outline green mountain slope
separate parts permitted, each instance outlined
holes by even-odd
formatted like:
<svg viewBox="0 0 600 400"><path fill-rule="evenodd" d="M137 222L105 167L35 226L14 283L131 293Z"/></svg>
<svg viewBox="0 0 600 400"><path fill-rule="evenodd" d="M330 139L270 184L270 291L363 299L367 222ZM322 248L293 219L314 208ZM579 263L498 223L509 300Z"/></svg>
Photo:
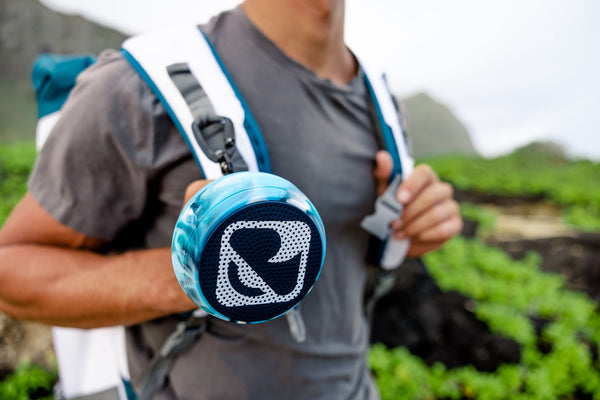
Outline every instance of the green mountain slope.
<svg viewBox="0 0 600 400"><path fill-rule="evenodd" d="M419 158L452 154L475 155L477 152L472 142L469 132L465 126L452 112L448 107L440 103L425 93L419 93L402 100L403 107L407 121L407 129L413 151L414 157Z"/></svg>

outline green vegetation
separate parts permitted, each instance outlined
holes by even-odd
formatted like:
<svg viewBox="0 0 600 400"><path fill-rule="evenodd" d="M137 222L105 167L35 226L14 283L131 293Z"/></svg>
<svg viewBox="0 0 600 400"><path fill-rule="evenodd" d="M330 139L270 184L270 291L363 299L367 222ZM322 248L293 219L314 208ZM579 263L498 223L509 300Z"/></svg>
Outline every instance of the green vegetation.
<svg viewBox="0 0 600 400"><path fill-rule="evenodd" d="M480 240L457 237L440 250L424 257L427 267L442 290L454 290L472 299L472 309L476 316L487 324L491 331L512 339L521 346L521 360L518 364L502 365L493 373L477 371L473 366L449 369L440 363L428 365L405 348L388 349L381 345L374 345L369 354L369 361L384 399L479 399L483 400L600 398L600 362L598 356L600 341L600 314L597 304L582 293L565 289L565 280L560 275L542 272L540 268L541 258L537 253L528 253L522 260L515 260L499 248L486 245ZM563 206L565 222L579 230L600 231L600 164L582 160L568 160L559 146L536 143L518 150L511 155L490 159L475 157L451 156L427 160L442 178L461 189L511 196L540 197ZM494 230L496 216L493 212L471 204L461 204L461 216L479 222L479 237Z"/></svg>
<svg viewBox="0 0 600 400"><path fill-rule="evenodd" d="M600 314L595 303L582 293L566 290L564 281L559 275L540 272L540 256L531 252L522 260L514 260L500 249L488 246L477 240L468 240L460 237L453 240L440 250L427 256L425 260L430 272L443 290L455 290L473 299L474 311L479 318L487 323L492 331L502 334L516 341L522 348L522 361L515 365L503 365L494 373L479 372L471 366L449 370L439 363L429 366L403 348L388 350L378 344L371 349L369 361L384 399L479 399L483 400L518 399L544 399L577 398L581 393L600 400L600 364L592 349L600 345ZM543 322L541 330L537 331L534 320Z"/></svg>
<svg viewBox="0 0 600 400"><path fill-rule="evenodd" d="M564 209L564 219L567 225L585 231L600 231L600 164L585 160L569 161L553 153L536 152L520 150L510 155L491 159L453 156L427 160L443 180L450 182L457 188L501 195L543 197L550 201L561 205Z"/></svg>
<svg viewBox="0 0 600 400"><path fill-rule="evenodd" d="M460 203L460 213L463 219L468 219L477 222L477 235L485 236L491 233L495 230L497 219L497 215L494 211L469 203Z"/></svg>
<svg viewBox="0 0 600 400"><path fill-rule="evenodd" d="M32 399L47 400L53 399L53 387L58 378L58 373L56 367L49 370L44 369L38 366L29 364L20 364L13 373L0 383L0 400L28 400Z"/></svg>
<svg viewBox="0 0 600 400"><path fill-rule="evenodd" d="M10 144L0 144L0 226L2 226L12 209L27 190L27 180L36 156L35 144L28 142L21 142Z"/></svg>

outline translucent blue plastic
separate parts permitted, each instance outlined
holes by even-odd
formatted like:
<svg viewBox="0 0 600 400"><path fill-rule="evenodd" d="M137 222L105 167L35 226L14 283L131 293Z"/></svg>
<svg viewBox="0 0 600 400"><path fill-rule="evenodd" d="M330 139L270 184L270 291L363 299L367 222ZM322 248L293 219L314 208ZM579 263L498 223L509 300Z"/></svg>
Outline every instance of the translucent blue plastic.
<svg viewBox="0 0 600 400"><path fill-rule="evenodd" d="M173 267L179 283L183 290L200 308L213 315L222 319L242 323L252 323L261 322L278 317L293 308L301 299L289 302L289 308L281 310L281 304L275 315L258 321L252 314L252 307L246 307L249 318L242 320L229 315L228 307L219 307L218 311L207 298L214 298L214 294L205 293L209 286L202 288L201 272L199 269L204 262L203 257L216 257L214 247L206 248L208 240L216 241L213 237L218 228L222 233L224 221L235 220L236 216L244 210L257 205L267 209L271 205L284 204L284 209L298 210L312 222L317 231L311 234L318 236L320 246L312 246L321 249L318 255L312 254L313 271L317 267L319 272L311 274L311 279L307 284L311 287L303 291L302 297L308 293L318 278L324 260L326 243L324 227L316 209L306 196L290 182L275 175L257 172L239 172L222 177L210 183L193 196L183 209L175 227L172 244L172 259ZM216 238L217 242L224 239ZM215 291L211 285L210 290Z"/></svg>

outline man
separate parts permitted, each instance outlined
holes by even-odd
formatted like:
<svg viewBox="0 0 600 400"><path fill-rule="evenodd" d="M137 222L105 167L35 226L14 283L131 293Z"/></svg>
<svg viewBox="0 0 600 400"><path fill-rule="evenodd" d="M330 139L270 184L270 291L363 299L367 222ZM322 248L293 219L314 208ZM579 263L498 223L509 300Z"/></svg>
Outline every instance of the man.
<svg viewBox="0 0 600 400"><path fill-rule="evenodd" d="M365 362L369 330L361 309L368 235L360 227L360 220L372 211L376 195L386 187L392 168L391 156L379 150L369 115L367 91L356 60L344 43L344 2L340 0L246 0L240 7L216 17L203 27L253 112L269 150L273 172L293 182L312 200L324 221L327 234L327 255L320 280L301 305L308 336L304 343L295 342L284 318L248 327L211 319L208 330L190 351L180 356L157 399L222 398L374 399L378 397ZM157 98L119 53L105 52L96 66L83 74L41 154L30 181L30 190L13 212L0 234L0 310L19 318L33 319L54 325L90 328L126 324L131 377L138 376L176 324L173 315L196 308L193 302L182 292L172 271L169 245L174 224L183 203L205 184L188 149ZM401 218L391 224L396 237L411 239L410 257L436 249L459 231L462 225L449 185L440 182L430 168L420 165L400 187L396 197L406 206Z"/></svg>

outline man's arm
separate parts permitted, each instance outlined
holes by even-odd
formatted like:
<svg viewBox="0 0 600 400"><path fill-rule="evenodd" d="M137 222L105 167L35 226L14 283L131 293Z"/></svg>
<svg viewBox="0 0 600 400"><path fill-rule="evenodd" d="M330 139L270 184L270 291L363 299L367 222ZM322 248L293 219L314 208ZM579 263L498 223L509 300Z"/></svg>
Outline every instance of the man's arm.
<svg viewBox="0 0 600 400"><path fill-rule="evenodd" d="M0 310L18 318L35 320L54 325L88 328L113 325L132 324L173 313L186 311L195 308L194 303L181 290L171 267L170 248L133 251L117 255L104 255L93 252L103 244L99 240L87 237L57 222L37 202L31 195L27 194L13 211L0 232Z"/></svg>

